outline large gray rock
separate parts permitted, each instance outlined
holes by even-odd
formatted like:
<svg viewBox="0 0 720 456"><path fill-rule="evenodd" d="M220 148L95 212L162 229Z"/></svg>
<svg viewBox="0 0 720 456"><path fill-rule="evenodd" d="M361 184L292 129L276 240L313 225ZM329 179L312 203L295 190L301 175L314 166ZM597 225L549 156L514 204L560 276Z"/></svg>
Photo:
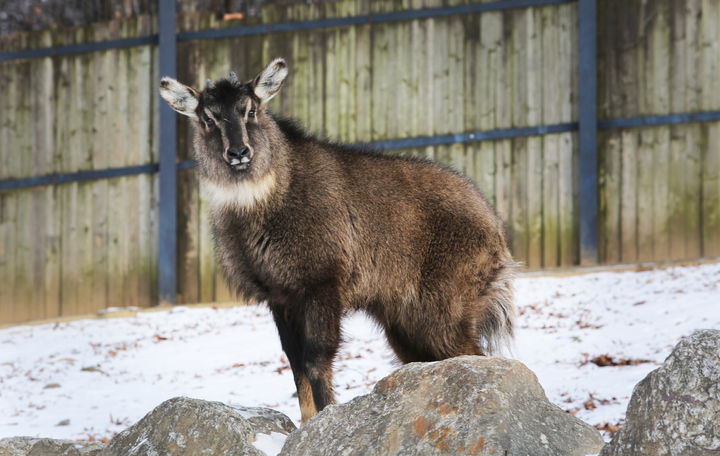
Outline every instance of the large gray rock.
<svg viewBox="0 0 720 456"><path fill-rule="evenodd" d="M682 339L662 366L649 374L635 387L628 408L624 425L602 452L602 456L627 456L642 455L665 456L707 456L720 454L720 330L702 330Z"/></svg>
<svg viewBox="0 0 720 456"><path fill-rule="evenodd" d="M279 452L286 437L295 427L291 420L281 413L270 409L239 407L233 407L217 402L212 402L180 397L171 399L162 403L138 422L112 439L101 455L106 456L158 456L245 455L252 456L275 455Z"/></svg>
<svg viewBox="0 0 720 456"><path fill-rule="evenodd" d="M68 440L61 440L45 438L23 437L13 437L9 438L0 439L0 456L95 456L99 454L103 447L101 443L80 443Z"/></svg>
<svg viewBox="0 0 720 456"><path fill-rule="evenodd" d="M328 407L289 437L281 454L289 456L304 455L322 456L375 455L434 455L487 454L521 456L582 456L599 452L604 442L597 430L549 403L534 374L521 363L509 359L465 356L439 362L408 364L379 382L371 394L359 397L345 404Z"/></svg>

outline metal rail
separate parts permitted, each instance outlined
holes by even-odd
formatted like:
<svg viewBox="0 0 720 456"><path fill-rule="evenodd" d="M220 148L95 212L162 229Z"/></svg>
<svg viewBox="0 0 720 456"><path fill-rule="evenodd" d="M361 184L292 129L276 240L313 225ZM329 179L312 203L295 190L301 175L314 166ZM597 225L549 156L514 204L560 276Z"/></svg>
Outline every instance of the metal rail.
<svg viewBox="0 0 720 456"><path fill-rule="evenodd" d="M543 6L575 2L578 0L501 0L485 3L478 2L448 7L430 8L342 17L280 23L243 26L179 33L176 41L186 41L212 39L299 31L318 30L329 28L435 18L440 17ZM159 35L149 35L144 37L122 39L7 52L0 53L0 62L21 59L41 58L139 46L159 44ZM163 0L160 0L159 13L163 15Z"/></svg>
<svg viewBox="0 0 720 456"><path fill-rule="evenodd" d="M580 264L594 264L598 262L598 210L597 133L598 128L597 117L597 0L579 0L578 10L579 32L579 66L578 70L579 92L579 139L579 179L578 183L579 195L579 214Z"/></svg>
<svg viewBox="0 0 720 456"><path fill-rule="evenodd" d="M175 304L177 295L177 185L176 152L177 145L176 114L166 103L160 101L159 144L159 226L158 291L161 304ZM175 0L159 0L159 70L161 75L165 76L176 77L176 11Z"/></svg>
<svg viewBox="0 0 720 456"><path fill-rule="evenodd" d="M469 132L441 135L401 138L356 143L381 150L392 150L476 142L517 138L578 131L578 122L560 124ZM0 191L5 191L59 184L88 181L129 176L148 173L155 173L159 171L159 163L97 170L90 170L67 173L55 173L25 178L15 178L0 180ZM597 128L601 130L671 125L715 121L720 121L720 110L694 113L683 113L600 120ZM194 168L196 164L193 159L176 162L177 172Z"/></svg>

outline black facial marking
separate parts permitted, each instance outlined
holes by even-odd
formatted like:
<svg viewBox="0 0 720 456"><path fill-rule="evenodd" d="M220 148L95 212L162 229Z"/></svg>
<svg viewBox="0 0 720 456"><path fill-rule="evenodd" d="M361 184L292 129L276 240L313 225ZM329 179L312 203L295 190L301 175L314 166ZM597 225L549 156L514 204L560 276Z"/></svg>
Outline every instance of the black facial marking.
<svg viewBox="0 0 720 456"><path fill-rule="evenodd" d="M206 88L206 89L202 94L202 100L206 106L228 106L235 103L244 97L252 95L252 91L249 86L245 84L240 84L226 79L222 79L215 82L214 86Z"/></svg>

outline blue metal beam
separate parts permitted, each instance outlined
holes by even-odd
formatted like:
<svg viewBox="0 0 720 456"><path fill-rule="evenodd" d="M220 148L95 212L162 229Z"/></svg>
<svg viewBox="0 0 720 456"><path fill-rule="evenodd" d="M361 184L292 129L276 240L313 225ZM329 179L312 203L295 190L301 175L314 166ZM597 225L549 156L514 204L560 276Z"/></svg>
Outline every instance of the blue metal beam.
<svg viewBox="0 0 720 456"><path fill-rule="evenodd" d="M22 59L28 59L61 56L85 53L105 50L118 49L147 45L154 45L158 43L158 35L152 35L150 36L103 41L59 46L6 52L0 53L0 62Z"/></svg>
<svg viewBox="0 0 720 456"><path fill-rule="evenodd" d="M517 137L533 136L578 131L578 122L530 127L523 127L442 135L393 139L358 143L382 150L390 150L476 142L491 140L511 139ZM119 177L159 172L159 164L142 165L98 170L83 171L61 174L54 174L24 178L0 180L0 191L14 190L25 188ZM601 120L597 123L599 129L612 129L671 125L698 122L720 121L720 111L707 111L709 112L688 113ZM193 160L187 160L176 163L177 171L193 169L197 163Z"/></svg>
<svg viewBox="0 0 720 456"><path fill-rule="evenodd" d="M485 3L472 3L454 6L401 11L336 18L331 18L271 24L263 24L251 26L242 26L182 33L178 34L178 41L184 41L210 39L254 35L292 32L297 31L317 30L336 27L342 27L434 18L449 16L534 7L576 2L578 0L501 0Z"/></svg>
<svg viewBox="0 0 720 456"><path fill-rule="evenodd" d="M13 190L34 187L52 185L112 178L157 172L160 167L156 164L148 164L146 165L141 165L107 169L81 171L61 174L57 173L46 175L23 178L0 180L0 191Z"/></svg>
<svg viewBox="0 0 720 456"><path fill-rule="evenodd" d="M656 115L637 117L600 120L598 124L600 129L628 128L637 127L657 126L701 122L720 121L720 111L706 111L708 112L680 113L664 115Z"/></svg>
<svg viewBox="0 0 720 456"><path fill-rule="evenodd" d="M403 21L487 12L576 2L578 0L500 0L486 3L473 3L448 7L430 8L336 18L319 19L315 20L233 27L182 33L177 35L178 41L185 41L288 32L326 29L327 28ZM153 45L159 42L158 34L142 37L33 49L0 53L0 61L58 56L145 45Z"/></svg>
<svg viewBox="0 0 720 456"><path fill-rule="evenodd" d="M492 131L480 131L465 133L405 138L375 141L364 143L374 148L384 150L402 149L420 147L444 145L492 140L508 139L519 137L536 136L555 133L560 133L574 131L578 128L577 123L563 123L565 124L548 125L491 130Z"/></svg>
<svg viewBox="0 0 720 456"><path fill-rule="evenodd" d="M176 113L161 99L159 112L160 120L159 125L160 129L159 136L160 145L159 149L159 225L158 288L160 304L175 304L177 293L177 210ZM175 0L159 0L159 71L161 76L176 77L176 19Z"/></svg>
<svg viewBox="0 0 720 456"><path fill-rule="evenodd" d="M597 140L597 0L579 0L578 12L579 22L579 78L579 173L578 177L579 201L579 208L580 264L594 264L598 262L598 203Z"/></svg>

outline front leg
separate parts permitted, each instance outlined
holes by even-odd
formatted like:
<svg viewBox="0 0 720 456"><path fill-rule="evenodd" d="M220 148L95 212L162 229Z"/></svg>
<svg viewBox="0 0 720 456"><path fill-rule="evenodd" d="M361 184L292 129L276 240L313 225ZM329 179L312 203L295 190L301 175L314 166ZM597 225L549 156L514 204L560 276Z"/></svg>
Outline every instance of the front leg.
<svg viewBox="0 0 720 456"><path fill-rule="evenodd" d="M304 328L302 323L303 319L292 313L293 311L297 312L301 312L300 307L275 307L271 305L271 308L278 332L283 350L287 357L292 370L297 391L299 404L301 412L301 423L304 424L317 413L311 387L310 382L304 370L303 359L303 336Z"/></svg>
<svg viewBox="0 0 720 456"><path fill-rule="evenodd" d="M305 304L305 316L303 354L303 369L309 379L315 406L318 412L323 410L326 406L335 402L333 387L333 363L340 344L341 336L340 337L342 309L340 298L336 290L330 290L324 289L311 295Z"/></svg>

